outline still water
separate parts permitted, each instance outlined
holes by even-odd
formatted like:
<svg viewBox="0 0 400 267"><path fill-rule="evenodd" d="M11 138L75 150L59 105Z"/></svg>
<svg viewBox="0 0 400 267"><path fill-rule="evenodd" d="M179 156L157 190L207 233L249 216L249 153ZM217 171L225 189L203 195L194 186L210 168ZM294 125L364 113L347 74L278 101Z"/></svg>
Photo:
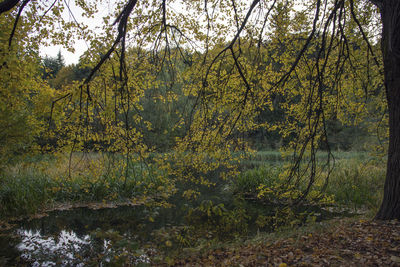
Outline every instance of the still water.
<svg viewBox="0 0 400 267"><path fill-rule="evenodd" d="M179 225L183 220L177 209L159 208L147 208L143 206L126 207L115 208L107 208L95 210L84 208L79 208L71 210L50 212L46 217L28 220L16 221L11 229L0 232L0 266L21 266L84 266L88 265L107 266L112 262L118 262L119 257L125 264L142 265L150 264L150 258L157 254L157 250L154 244L155 239L154 232L172 224Z"/></svg>
<svg viewBox="0 0 400 267"><path fill-rule="evenodd" d="M28 219L12 222L13 226L6 229L0 229L0 266L147 266L152 262L156 262L174 252L178 251L180 244L171 242L173 235L182 237L186 228L184 216L187 215L187 205L175 206L171 208L156 207L143 206L123 206L115 208L104 208L98 209L82 208L60 211L54 211L41 218ZM249 214L264 211L266 216L272 216L274 209L265 206L259 207L254 203L244 208ZM315 207L311 207L317 216L316 220L328 219L338 215L336 212L325 211ZM258 232L258 227L250 227L249 234ZM254 220L249 222L252 226L256 225L254 221L258 217L252 216ZM308 207L300 207L299 213L303 212ZM342 210L339 215L346 216Z"/></svg>

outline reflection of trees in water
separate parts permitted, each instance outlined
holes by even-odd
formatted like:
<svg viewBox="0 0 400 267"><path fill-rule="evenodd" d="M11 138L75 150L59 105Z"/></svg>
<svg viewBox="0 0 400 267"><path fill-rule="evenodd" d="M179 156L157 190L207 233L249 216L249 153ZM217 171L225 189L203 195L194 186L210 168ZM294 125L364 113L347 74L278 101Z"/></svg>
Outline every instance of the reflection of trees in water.
<svg viewBox="0 0 400 267"><path fill-rule="evenodd" d="M150 258L142 248L147 243L153 239L151 234L154 229L164 227L166 223L171 223L173 216L166 215L174 213L166 210L159 213L141 206L139 207L123 207L108 209L91 210L86 208L80 208L71 210L51 212L47 217L20 222L20 227L15 233L20 242L14 247L19 251L20 259L13 259L19 262L27 262L33 266L83 266L88 263L99 263L105 264L114 260L115 256L127 251L133 252L129 257L129 262L136 264L149 262ZM149 216L170 217L165 220L157 219L155 224L148 220ZM155 253L154 249L149 253Z"/></svg>
<svg viewBox="0 0 400 267"><path fill-rule="evenodd" d="M73 264L76 266L83 266L84 264L77 257L77 255L82 255L82 252L91 248L91 239L89 235L84 236L83 238L79 238L73 231L62 230L57 237L47 236L42 235L39 231L25 230L19 230L18 232L21 237L21 242L18 246L18 248L21 252L21 259L30 262L34 266L54 266L58 264L65 266L69 266Z"/></svg>
<svg viewBox="0 0 400 267"><path fill-rule="evenodd" d="M73 231L62 230L58 236L46 236L41 234L40 231L24 230L20 229L18 232L22 239L18 247L21 253L21 259L28 262L33 266L85 266L86 262L91 262L101 255L100 262L101 267L103 262L107 263L111 261L114 255L118 255L118 252L112 246L112 242L107 239L102 239L100 240L87 235L80 237ZM134 264L145 263L149 263L150 259L145 253L131 258Z"/></svg>

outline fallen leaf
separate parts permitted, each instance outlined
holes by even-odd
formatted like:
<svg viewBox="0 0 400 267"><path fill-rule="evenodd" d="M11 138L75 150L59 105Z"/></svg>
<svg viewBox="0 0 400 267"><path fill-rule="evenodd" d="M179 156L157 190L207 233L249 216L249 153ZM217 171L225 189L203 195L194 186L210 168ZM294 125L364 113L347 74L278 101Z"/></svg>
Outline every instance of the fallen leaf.
<svg viewBox="0 0 400 267"><path fill-rule="evenodd" d="M395 256L391 256L391 258L390 258L393 262L400 263L400 257Z"/></svg>

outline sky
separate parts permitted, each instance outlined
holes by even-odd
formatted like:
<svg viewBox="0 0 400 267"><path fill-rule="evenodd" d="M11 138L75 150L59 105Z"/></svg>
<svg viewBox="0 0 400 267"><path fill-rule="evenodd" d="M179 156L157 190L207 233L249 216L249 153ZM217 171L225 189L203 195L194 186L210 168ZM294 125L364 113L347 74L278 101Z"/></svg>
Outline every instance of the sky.
<svg viewBox="0 0 400 267"><path fill-rule="evenodd" d="M73 14L73 18L66 7L62 15L63 19L67 21L75 19L82 25L88 25L89 29L93 30L96 33L100 33L101 30L99 28L103 23L103 17L114 13L115 7L117 1L113 0L104 0L100 1L92 0L88 0L88 2L93 1L98 5L98 9L99 11L94 17L90 19L81 15L82 10L75 5L75 0L64 0L64 2L69 4L68 5ZM81 40L74 40L75 44L74 45L75 52L73 53L67 51L64 47L60 45L52 46L45 46L41 47L39 52L42 57L48 56L51 57L56 57L59 51L61 51L61 53L64 58L66 65L74 64L78 63L81 55L89 48L85 41ZM169 5L173 7L173 8L182 11L180 0L176 0L176 1ZM112 14L111 17L115 17Z"/></svg>
<svg viewBox="0 0 400 267"><path fill-rule="evenodd" d="M102 5L98 8L100 11L94 17L93 19L89 19L81 15L81 9L76 6L74 0L63 0L68 4L73 15L76 20L83 25L88 25L90 29L99 34L101 30L99 29L100 25L103 25L103 17L112 14L114 10L116 1L114 0L105 0L96 2L96 0L92 0L97 4ZM66 64L66 65L77 64L81 55L87 50L89 49L88 45L82 40L74 40L75 44L74 45L75 52L73 53L67 51L67 49L60 45L52 46L46 46L41 47L39 52L42 57L48 56L49 57L56 57L60 50ZM180 12L184 12L182 7L181 0L177 0L169 2L168 6ZM70 13L67 8L66 8L62 14L63 19L67 21L73 19Z"/></svg>
<svg viewBox="0 0 400 267"><path fill-rule="evenodd" d="M45 57L45 56L52 57L56 57L59 51L61 51L61 53L64 59L66 65L74 64L78 64L80 56L87 50L86 43L83 41L76 41L75 44L75 51L74 53L68 52L65 48L60 45L55 46L43 47L40 50L40 56Z"/></svg>
<svg viewBox="0 0 400 267"><path fill-rule="evenodd" d="M67 7L62 14L63 19L66 21L71 21L75 19L78 22L83 25L87 25L90 29L99 32L96 28L103 24L103 17L109 14L113 10L113 6L115 1L111 0L102 2L102 6L98 9L100 10L93 18L89 18L81 16L82 10L76 6L74 0L64 0L68 5L73 15L73 18ZM48 56L49 57L56 57L60 50L65 61L66 65L77 64L81 55L89 48L85 41L81 40L74 39L74 45L75 53L68 52L67 49L60 45L46 46L42 46L39 52L42 57Z"/></svg>
<svg viewBox="0 0 400 267"><path fill-rule="evenodd" d="M88 25L94 32L100 33L101 30L95 28L103 24L103 16L109 15L114 9L116 1L112 0L105 0L97 2L94 0L96 4L100 4L99 12L94 18L90 19L81 15L81 9L75 6L75 0L63 0L68 4L73 15L76 20L84 25ZM73 53L70 52L65 48L60 45L43 47L40 48L40 55L43 57L47 56L52 57L56 57L60 51L62 55L67 66L68 65L73 64L77 64L81 55L89 48L85 41L81 40L74 40L75 44L74 45L75 52ZM181 5L180 0L175 1L170 3L173 9L184 12ZM62 17L67 21L73 19L67 7L62 14Z"/></svg>

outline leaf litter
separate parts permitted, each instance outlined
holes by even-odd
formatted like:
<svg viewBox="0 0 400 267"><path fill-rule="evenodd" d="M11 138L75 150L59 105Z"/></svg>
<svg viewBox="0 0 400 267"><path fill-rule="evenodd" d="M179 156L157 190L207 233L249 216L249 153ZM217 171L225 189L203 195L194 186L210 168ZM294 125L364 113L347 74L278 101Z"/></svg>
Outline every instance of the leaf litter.
<svg viewBox="0 0 400 267"><path fill-rule="evenodd" d="M281 267L290 266L400 266L400 222L396 220L388 221L367 220L349 221L339 219L334 225L320 231L310 231L307 233L302 233L294 237L280 239L270 242L265 241L256 243L245 244L233 247L227 247L215 249L195 256L189 256L174 263L173 266L277 266Z"/></svg>

